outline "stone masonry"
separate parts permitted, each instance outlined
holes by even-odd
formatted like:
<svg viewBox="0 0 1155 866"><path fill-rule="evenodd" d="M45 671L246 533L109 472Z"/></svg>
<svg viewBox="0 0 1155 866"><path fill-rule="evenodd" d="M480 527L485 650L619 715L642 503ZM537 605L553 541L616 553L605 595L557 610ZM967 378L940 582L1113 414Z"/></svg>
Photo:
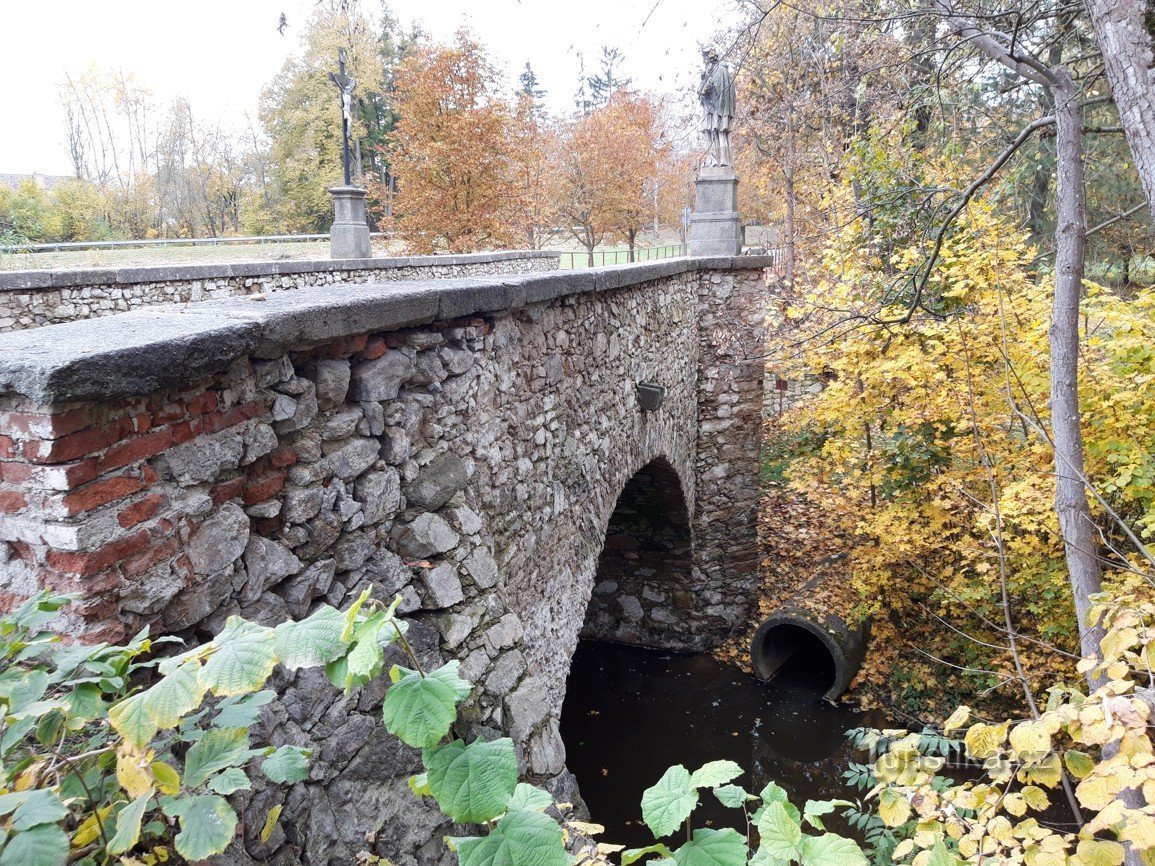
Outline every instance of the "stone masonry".
<svg viewBox="0 0 1155 866"><path fill-rule="evenodd" d="M542 272L558 268L559 254L541 251L521 251L458 255L340 260L284 261L138 267L130 268L0 272L0 332L37 327L157 306L192 303L219 298L260 295L315 286L405 280L443 279L485 275Z"/></svg>
<svg viewBox="0 0 1155 866"><path fill-rule="evenodd" d="M626 620L644 642L678 648L712 646L742 622L756 581L756 515L766 259L679 259L577 272L303 289L267 298L208 301L164 315L147 310L0 336L0 599L7 607L45 586L81 594L57 626L85 640L117 641L145 626L195 642L213 635L233 613L267 624L305 615L320 602L341 606L368 586L383 600L400 594L415 645L430 665L454 657L476 687L459 734L513 737L527 776L574 800L558 725L569 662L588 610L608 634ZM310 780L287 788L259 785L240 799L247 829L226 862L355 864L365 850L400 864L453 862L441 838L452 829L407 790L419 756L382 730L380 712L387 676L344 698L317 672L303 671L275 682L282 698L269 705L257 734L269 744L293 743L316 749ZM668 555L670 580L625 574L613 589L598 566L611 529ZM660 410L641 412L634 391L641 380L667 387ZM646 521L637 520L635 489L662 488ZM275 805L284 806L276 831L265 845L256 834Z"/></svg>

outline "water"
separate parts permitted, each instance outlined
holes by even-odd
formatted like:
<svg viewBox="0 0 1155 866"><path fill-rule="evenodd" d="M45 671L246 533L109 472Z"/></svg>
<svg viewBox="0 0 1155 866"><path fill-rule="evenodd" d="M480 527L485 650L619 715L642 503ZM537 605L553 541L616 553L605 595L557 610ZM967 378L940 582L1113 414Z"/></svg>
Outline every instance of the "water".
<svg viewBox="0 0 1155 866"><path fill-rule="evenodd" d="M843 735L847 729L883 722L846 705L830 704L819 699L829 684L829 671L820 655L800 654L768 685L704 655L684 655L600 642L581 642L573 659L560 726L567 749L567 765L576 776L593 821L606 826L602 841L639 847L654 840L641 820L640 803L644 789L654 784L670 765L680 763L692 771L709 760L732 759L748 771L735 781L755 794L770 780L782 786L799 807L807 799L857 799L840 777L849 760L861 759ZM694 826L731 827L746 832L741 810L724 809L710 793L704 793L693 817ZM826 823L833 832L850 832L841 818L833 817Z"/></svg>

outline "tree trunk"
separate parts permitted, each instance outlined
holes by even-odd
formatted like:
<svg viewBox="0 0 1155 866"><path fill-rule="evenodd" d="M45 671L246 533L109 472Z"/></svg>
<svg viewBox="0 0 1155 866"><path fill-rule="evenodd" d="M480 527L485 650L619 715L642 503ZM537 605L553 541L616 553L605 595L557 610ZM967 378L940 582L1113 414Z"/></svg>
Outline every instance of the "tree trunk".
<svg viewBox="0 0 1155 866"><path fill-rule="evenodd" d="M1086 236L1084 175L1082 145L1082 112L1073 80L1064 66L1052 69L1057 134L1056 139L1057 176L1056 197L1056 273L1050 337L1050 395L1056 475L1055 503L1077 616L1083 658L1096 657L1102 632L1085 626L1092 595L1101 591L1102 570L1084 482L1084 453L1078 395L1079 312L1083 278Z"/></svg>
<svg viewBox="0 0 1155 866"><path fill-rule="evenodd" d="M795 160L793 129L790 131L789 139L789 152L784 166L785 236L783 263L784 267L783 279L787 289L793 293L796 263L796 213Z"/></svg>
<svg viewBox="0 0 1155 866"><path fill-rule="evenodd" d="M1149 7L1144 0L1087 0L1087 6L1102 51L1107 76L1123 127L1151 212L1155 217L1155 68L1155 39L1148 23Z"/></svg>

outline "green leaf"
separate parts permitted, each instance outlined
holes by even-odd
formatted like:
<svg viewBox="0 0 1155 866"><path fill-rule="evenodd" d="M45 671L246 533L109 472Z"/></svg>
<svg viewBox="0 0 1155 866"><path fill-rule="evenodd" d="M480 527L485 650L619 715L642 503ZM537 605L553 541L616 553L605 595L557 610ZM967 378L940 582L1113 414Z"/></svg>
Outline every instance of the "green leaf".
<svg viewBox="0 0 1155 866"><path fill-rule="evenodd" d="M538 812L543 811L553 804L553 798L551 794L535 786L525 783L517 783L512 796L505 807L508 812L523 811L529 811Z"/></svg>
<svg viewBox="0 0 1155 866"><path fill-rule="evenodd" d="M846 800L818 800L807 802L804 807L803 816L806 821L819 830L825 831L825 828L819 816L829 814L839 807L852 807L856 804Z"/></svg>
<svg viewBox="0 0 1155 866"><path fill-rule="evenodd" d="M386 622L384 612L373 613L365 622L358 625L354 633L353 644L346 657L348 683L353 686L360 686L377 676L383 663L383 649L377 638Z"/></svg>
<svg viewBox="0 0 1155 866"><path fill-rule="evenodd" d="M212 726L225 728L234 727L249 727L257 722L260 716L261 707L269 703L277 697L276 692L272 690L264 690L242 698L233 697L223 700L218 706L218 711L212 722Z"/></svg>
<svg viewBox="0 0 1155 866"><path fill-rule="evenodd" d="M656 838L667 836L676 830L689 816L698 803L698 791L691 784L691 775L683 765L675 765L667 770L656 784L644 791L641 803L643 819Z"/></svg>
<svg viewBox="0 0 1155 866"><path fill-rule="evenodd" d="M277 657L273 639L273 630L244 620L232 615L227 620L222 631L212 643L214 650L208 657L200 672L200 682L203 687L220 696L239 695L258 690L266 681L275 666Z"/></svg>
<svg viewBox="0 0 1155 866"><path fill-rule="evenodd" d="M739 785L722 785L714 789L714 793L718 800L725 806L729 808L741 808L746 802L757 799Z"/></svg>
<svg viewBox="0 0 1155 866"><path fill-rule="evenodd" d="M488 835L481 837L458 838L451 840L456 848L460 866L568 866L570 858L565 849L561 827L549 816L536 812L509 812Z"/></svg>
<svg viewBox="0 0 1155 866"><path fill-rule="evenodd" d="M87 682L78 684L67 698L70 708L69 728L78 729L82 723L102 717L105 713L104 699L99 687L96 683Z"/></svg>
<svg viewBox="0 0 1155 866"><path fill-rule="evenodd" d="M288 670L322 665L332 661L345 653L347 643L341 639L345 624L345 616L331 606L325 605L305 619L298 622L285 622L274 628L274 646L281 664Z"/></svg>
<svg viewBox="0 0 1155 866"><path fill-rule="evenodd" d="M409 777L408 783L411 790L415 796L419 797L428 796L432 796L432 791L428 783L428 773L421 773Z"/></svg>
<svg viewBox="0 0 1155 866"><path fill-rule="evenodd" d="M185 760L185 785L190 788L194 788L205 782L210 776L223 769L244 763L249 757L248 730L240 728L215 728L207 730L200 739L190 747Z"/></svg>
<svg viewBox="0 0 1155 866"><path fill-rule="evenodd" d="M116 819L116 832L107 847L107 853L114 856L128 852L136 845L140 838L142 818L152 798L152 791L124 806L119 812Z"/></svg>
<svg viewBox="0 0 1155 866"><path fill-rule="evenodd" d="M170 801L165 806L166 813L179 819L181 830L174 839L176 851L190 861L202 860L224 851L233 839L238 821L236 815L226 800L216 795L197 795Z"/></svg>
<svg viewBox="0 0 1155 866"><path fill-rule="evenodd" d="M278 784L302 782L309 776L309 759L312 754L312 750L289 745L285 745L278 748L262 762L261 769L270 780Z"/></svg>
<svg viewBox="0 0 1155 866"><path fill-rule="evenodd" d="M63 829L55 824L41 824L26 831L18 832L11 836L0 853L0 866L63 866L66 862L69 851L68 838Z"/></svg>
<svg viewBox="0 0 1155 866"><path fill-rule="evenodd" d="M789 866L790 861L773 857L765 848L759 848L751 857L749 861L749 866Z"/></svg>
<svg viewBox="0 0 1155 866"><path fill-rule="evenodd" d="M443 813L459 823L480 823L492 820L504 812L517 784L517 761L512 741L506 737L491 742L475 741L467 746L459 740L435 749L427 749L423 756L427 770L429 786Z"/></svg>
<svg viewBox="0 0 1155 866"><path fill-rule="evenodd" d="M114 728L128 741L139 748L143 748L157 733L158 727L146 710L143 692L123 700L109 709L109 718Z"/></svg>
<svg viewBox="0 0 1155 866"><path fill-rule="evenodd" d="M772 803L780 803L786 811L788 815L792 817L795 823L801 824L801 814L797 807L790 803L788 793L776 783L770 782L762 789L759 796L766 808Z"/></svg>
<svg viewBox="0 0 1155 866"><path fill-rule="evenodd" d="M8 696L8 707L6 715L14 715L41 699L49 684L49 677L47 673L41 670L32 670L15 682L12 686Z"/></svg>
<svg viewBox="0 0 1155 866"><path fill-rule="evenodd" d="M931 851L931 855L927 866L958 866L959 860L947 847L945 843L940 840Z"/></svg>
<svg viewBox="0 0 1155 866"><path fill-rule="evenodd" d="M693 773L690 779L691 786L697 788L707 787L712 788L730 782L744 772L737 763L727 760L715 760L707 763Z"/></svg>
<svg viewBox="0 0 1155 866"><path fill-rule="evenodd" d="M416 672L395 665L390 676L401 674L387 690L384 701L383 717L386 728L408 745L418 748L430 748L448 734L455 719L457 703L471 692L470 684L458 676L459 661L452 661L423 677Z"/></svg>
<svg viewBox="0 0 1155 866"><path fill-rule="evenodd" d="M678 866L747 866L748 849L745 838L731 827L719 830L699 829L694 831L692 839L674 852L674 858Z"/></svg>
<svg viewBox="0 0 1155 866"><path fill-rule="evenodd" d="M194 659L181 665L165 676L154 686L142 693L145 710L160 729L176 727L183 718L199 706L203 698L205 689L199 681L200 663Z"/></svg>
<svg viewBox="0 0 1155 866"><path fill-rule="evenodd" d="M799 846L802 840L802 833L799 823L787 812L782 802L771 802L763 811L757 823L762 848L766 850L770 856L784 860L797 860Z"/></svg>
<svg viewBox="0 0 1155 866"><path fill-rule="evenodd" d="M361 608L370 598L372 589L366 588L358 598L351 605L343 615L344 619L344 627L340 636L340 640L344 643L347 643L353 639L354 634L357 624L357 618Z"/></svg>
<svg viewBox="0 0 1155 866"><path fill-rule="evenodd" d="M621 853L621 866L629 866L644 857L651 854L656 854L660 855L660 859L672 858L673 855L665 844L660 842L641 848L627 849Z"/></svg>
<svg viewBox="0 0 1155 866"><path fill-rule="evenodd" d="M828 833L818 837L806 836L802 841L801 862L803 866L866 866L869 862L857 844L851 840L834 834Z"/></svg>
<svg viewBox="0 0 1155 866"><path fill-rule="evenodd" d="M0 797L2 814L11 811L10 827L18 832L28 830L37 825L55 823L63 819L69 814L54 791L43 789L11 793Z"/></svg>
<svg viewBox="0 0 1155 866"><path fill-rule="evenodd" d="M251 790L251 783L246 773L240 767L230 767L208 780L207 787L215 793L226 796L240 790Z"/></svg>

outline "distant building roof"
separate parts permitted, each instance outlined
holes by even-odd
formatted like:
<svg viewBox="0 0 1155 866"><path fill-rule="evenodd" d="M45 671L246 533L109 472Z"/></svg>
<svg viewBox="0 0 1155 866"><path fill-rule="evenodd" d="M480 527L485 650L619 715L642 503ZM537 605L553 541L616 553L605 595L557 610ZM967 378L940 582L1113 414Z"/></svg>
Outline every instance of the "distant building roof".
<svg viewBox="0 0 1155 866"><path fill-rule="evenodd" d="M71 176L48 175L39 173L25 174L6 174L0 173L0 185L6 186L12 189L17 189L25 180L33 180L41 189L50 190L61 181L71 179Z"/></svg>

